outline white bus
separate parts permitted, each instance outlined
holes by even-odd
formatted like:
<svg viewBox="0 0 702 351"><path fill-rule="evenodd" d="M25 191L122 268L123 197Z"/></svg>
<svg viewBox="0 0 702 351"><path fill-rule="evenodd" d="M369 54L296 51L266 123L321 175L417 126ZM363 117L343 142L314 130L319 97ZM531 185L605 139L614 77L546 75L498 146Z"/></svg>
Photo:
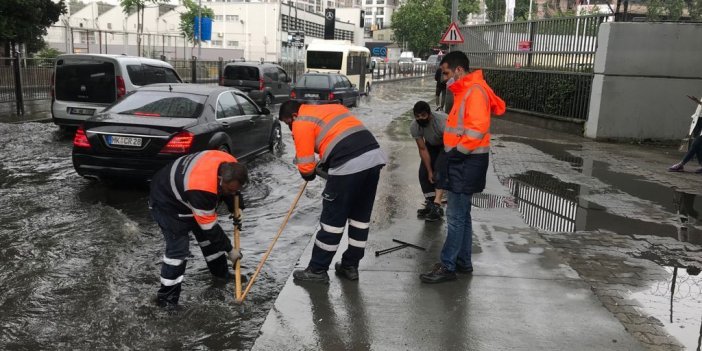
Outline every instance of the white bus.
<svg viewBox="0 0 702 351"><path fill-rule="evenodd" d="M361 93L369 94L372 86L372 75L374 62L370 61L370 50L365 47L352 45L350 41L344 40L327 40L317 39L308 44L305 63L305 72L315 71L320 72L337 72L346 75L351 83L356 85Z"/></svg>

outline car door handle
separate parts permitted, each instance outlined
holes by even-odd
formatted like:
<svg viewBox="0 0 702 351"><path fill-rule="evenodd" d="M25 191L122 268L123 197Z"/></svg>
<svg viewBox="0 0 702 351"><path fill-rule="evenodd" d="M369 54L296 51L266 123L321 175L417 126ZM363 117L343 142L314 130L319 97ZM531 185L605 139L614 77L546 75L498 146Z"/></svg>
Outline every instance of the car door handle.
<svg viewBox="0 0 702 351"><path fill-rule="evenodd" d="M252 124L255 124L256 122L256 120L254 119L249 119L248 122Z"/></svg>
<svg viewBox="0 0 702 351"><path fill-rule="evenodd" d="M229 122L223 121L218 122L224 127L228 127L229 126Z"/></svg>

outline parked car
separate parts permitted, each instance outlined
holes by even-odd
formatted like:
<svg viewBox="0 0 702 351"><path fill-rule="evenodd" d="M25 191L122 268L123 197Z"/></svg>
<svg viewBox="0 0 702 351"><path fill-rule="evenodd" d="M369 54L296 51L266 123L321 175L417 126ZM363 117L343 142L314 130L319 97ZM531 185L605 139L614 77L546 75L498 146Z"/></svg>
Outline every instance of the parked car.
<svg viewBox="0 0 702 351"><path fill-rule="evenodd" d="M74 136L72 158L74 167L78 174L87 178L124 177L149 178L167 163L185 154L205 150L216 149L228 152L240 160L247 160L267 151L277 151L281 144L280 124L267 108L260 108L241 91L225 87L190 84L159 84L140 88L103 112L86 120L77 130Z"/></svg>
<svg viewBox="0 0 702 351"><path fill-rule="evenodd" d="M403 57L398 60L399 73L407 73L412 72L414 66L413 59L408 57Z"/></svg>
<svg viewBox="0 0 702 351"><path fill-rule="evenodd" d="M291 93L290 97L295 100L308 102L331 103L339 103L346 106L353 107L357 106L360 98L360 93L355 84L350 83L349 79L344 75L336 73L305 73L298 81Z"/></svg>
<svg viewBox="0 0 702 351"><path fill-rule="evenodd" d="M52 114L53 122L60 126L77 126L90 117L100 112L120 98L142 86L158 83L182 83L181 79L171 65L162 61L138 57L119 55L93 54L69 54L57 56L51 87L52 97Z"/></svg>
<svg viewBox="0 0 702 351"><path fill-rule="evenodd" d="M261 106L269 107L275 103L279 103L288 100L291 89L290 84L292 80L285 70L279 65L268 63L244 62L233 62L225 65L223 75L220 82L221 86L233 87L248 94L248 96Z"/></svg>
<svg viewBox="0 0 702 351"><path fill-rule="evenodd" d="M427 59L426 61L427 65L434 66L438 66L441 61L442 60L444 55L440 55L434 54L436 55L430 55Z"/></svg>

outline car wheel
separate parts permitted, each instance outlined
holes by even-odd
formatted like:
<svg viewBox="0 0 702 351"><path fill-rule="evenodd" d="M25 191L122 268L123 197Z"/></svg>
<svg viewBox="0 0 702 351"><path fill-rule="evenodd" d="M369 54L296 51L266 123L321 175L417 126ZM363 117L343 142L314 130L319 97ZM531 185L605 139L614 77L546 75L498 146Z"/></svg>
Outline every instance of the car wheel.
<svg viewBox="0 0 702 351"><path fill-rule="evenodd" d="M273 97L269 94L267 94L264 101L264 106L267 107L271 107L273 104Z"/></svg>
<svg viewBox="0 0 702 351"><path fill-rule="evenodd" d="M353 98L353 101L350 107L356 107L358 106L359 96L357 96Z"/></svg>
<svg viewBox="0 0 702 351"><path fill-rule="evenodd" d="M283 145L282 140L282 133L280 123L275 123L271 132L269 143L269 151L275 154L281 154Z"/></svg>

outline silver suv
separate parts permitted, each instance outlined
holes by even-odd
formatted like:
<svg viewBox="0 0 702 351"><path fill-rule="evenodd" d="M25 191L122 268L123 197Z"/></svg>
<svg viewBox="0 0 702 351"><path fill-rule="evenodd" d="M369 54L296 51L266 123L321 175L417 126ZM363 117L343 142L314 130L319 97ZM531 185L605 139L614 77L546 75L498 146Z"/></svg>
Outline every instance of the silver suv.
<svg viewBox="0 0 702 351"><path fill-rule="evenodd" d="M52 105L52 115L54 123L60 126L75 126L79 125L88 118L102 111L117 100L141 86L156 83L182 83L181 79L171 65L162 61L145 58L120 55L92 54L69 54L57 56L52 89L53 94Z"/></svg>

